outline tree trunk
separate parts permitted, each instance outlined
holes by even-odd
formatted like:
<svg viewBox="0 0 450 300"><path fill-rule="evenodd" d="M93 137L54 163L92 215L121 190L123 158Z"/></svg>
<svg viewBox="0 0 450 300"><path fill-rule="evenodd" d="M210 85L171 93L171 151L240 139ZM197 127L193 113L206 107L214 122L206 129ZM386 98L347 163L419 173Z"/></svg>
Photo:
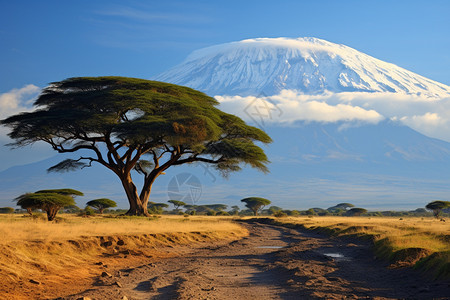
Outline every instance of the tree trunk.
<svg viewBox="0 0 450 300"><path fill-rule="evenodd" d="M55 207L49 206L51 207L46 208L47 217L48 221L53 221L55 219L56 215L60 208L59 207Z"/></svg>
<svg viewBox="0 0 450 300"><path fill-rule="evenodd" d="M145 206L138 194L137 189L133 182L132 181L131 177L128 173L126 176L120 178L128 199L130 205L130 209L127 211L126 215L135 216L150 216L147 209L148 197Z"/></svg>
<svg viewBox="0 0 450 300"><path fill-rule="evenodd" d="M142 204L145 208L146 212L148 208L148 204L151 191L152 186L152 182L151 184L145 185L144 186L142 190L139 198L140 198Z"/></svg>

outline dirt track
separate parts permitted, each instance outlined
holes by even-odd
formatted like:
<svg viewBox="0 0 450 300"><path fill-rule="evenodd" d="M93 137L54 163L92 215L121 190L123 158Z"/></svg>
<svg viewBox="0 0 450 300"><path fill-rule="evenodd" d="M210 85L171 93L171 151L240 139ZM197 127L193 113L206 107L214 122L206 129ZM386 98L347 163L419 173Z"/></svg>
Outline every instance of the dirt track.
<svg viewBox="0 0 450 300"><path fill-rule="evenodd" d="M401 298L414 299L448 299L450 295L449 282L430 282L423 279L418 273L411 270L387 269L387 264L374 259L368 245L351 243L314 234L273 226L253 223L242 225L248 227L250 235L243 239L226 245L187 250L177 249L181 256L152 262L135 268L112 272L112 277L99 277L89 290L79 294L57 299L78 299L84 296L93 299L263 299L397 299ZM331 258L330 255L340 254L344 257Z"/></svg>

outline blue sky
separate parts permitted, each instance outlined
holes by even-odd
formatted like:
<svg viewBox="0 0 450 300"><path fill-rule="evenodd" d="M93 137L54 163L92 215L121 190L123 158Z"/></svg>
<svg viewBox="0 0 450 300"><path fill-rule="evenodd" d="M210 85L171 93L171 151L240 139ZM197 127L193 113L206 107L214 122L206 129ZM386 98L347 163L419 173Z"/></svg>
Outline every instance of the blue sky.
<svg viewBox="0 0 450 300"><path fill-rule="evenodd" d="M395 64L450 86L450 39L448 33L450 26L450 1L329 1L325 0L309 1L98 1L2 1L0 13L0 62L1 68L0 93L21 88L28 84L44 87L47 83L75 76L119 75L149 78L182 61L192 50L215 44L257 37L289 37L312 36L347 45L375 57Z"/></svg>
<svg viewBox="0 0 450 300"><path fill-rule="evenodd" d="M315 37L346 45L377 58L397 65L439 82L450 85L450 17L450 1L440 0L388 0L364 1L360 0L256 1L200 1L126 1L86 0L70 1L0 0L0 119L29 108L34 97L50 82L62 80L69 77L114 75L144 78L150 78L179 63L194 50L216 44L258 37ZM5 128L0 128L0 172L11 166L32 162L55 155L46 145L20 150L9 151L3 144L7 141ZM405 202L412 198L408 179L405 184L406 188L401 187L396 190L397 198ZM448 194L445 183L429 191L432 197ZM343 187L337 181L335 190L354 191L358 186ZM320 196L314 192L322 193L321 187L303 197L313 199ZM371 197L372 190L354 196ZM418 202L410 205L420 206L421 196L417 196ZM383 180L376 188L384 189ZM299 206L305 208L312 204L306 203ZM228 190L229 186L225 184L223 190ZM160 192L165 195L164 187Z"/></svg>

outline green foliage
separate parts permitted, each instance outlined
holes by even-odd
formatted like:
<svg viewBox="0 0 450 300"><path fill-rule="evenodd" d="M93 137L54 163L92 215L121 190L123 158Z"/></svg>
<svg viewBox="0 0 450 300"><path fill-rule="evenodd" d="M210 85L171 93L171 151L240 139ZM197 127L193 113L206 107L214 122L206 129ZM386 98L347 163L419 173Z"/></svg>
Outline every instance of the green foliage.
<svg viewBox="0 0 450 300"><path fill-rule="evenodd" d="M354 206L353 204L349 203L340 203L338 204L334 207L339 208L345 210L350 209L348 208L353 208Z"/></svg>
<svg viewBox="0 0 450 300"><path fill-rule="evenodd" d="M348 208L350 208L354 207L354 205L350 203L340 203L327 209L326 211L331 214L336 215L344 215ZM327 215L327 213L323 212L321 215ZM320 213L318 214L320 215Z"/></svg>
<svg viewBox="0 0 450 300"><path fill-rule="evenodd" d="M301 213L297 210L283 210L284 214L285 213L289 216L299 216L300 214Z"/></svg>
<svg viewBox="0 0 450 300"><path fill-rule="evenodd" d="M0 210L0 214L10 214L14 213L15 209L14 211L14 208L10 207L1 207Z"/></svg>
<svg viewBox="0 0 450 300"><path fill-rule="evenodd" d="M169 207L169 205L165 203L161 203L149 202L148 205L148 212L152 214L158 214L158 215L163 213L164 209Z"/></svg>
<svg viewBox="0 0 450 300"><path fill-rule="evenodd" d="M310 216L317 215L317 213L313 210L315 209L311 208L306 211L306 215Z"/></svg>
<svg viewBox="0 0 450 300"><path fill-rule="evenodd" d="M278 212L281 212L282 210L282 208L277 206L273 206L269 207L268 211L270 215L274 215Z"/></svg>
<svg viewBox="0 0 450 300"><path fill-rule="evenodd" d="M441 210L450 207L450 201L444 201L438 200L429 203L425 206L428 210L432 210L435 217L438 218L439 218Z"/></svg>
<svg viewBox="0 0 450 300"><path fill-rule="evenodd" d="M230 211L229 212L230 215L238 215L240 210L239 206L235 206L237 205L233 206L232 206Z"/></svg>
<svg viewBox="0 0 450 300"><path fill-rule="evenodd" d="M271 204L271 201L267 199L259 197L249 197L241 200L241 202L244 202L246 207L250 209L256 217L257 214L258 216L258 212L264 208L264 206Z"/></svg>
<svg viewBox="0 0 450 300"><path fill-rule="evenodd" d="M67 213L79 213L81 210L78 206L74 205L71 205L64 207L64 212Z"/></svg>
<svg viewBox="0 0 450 300"><path fill-rule="evenodd" d="M186 203L182 201L176 200L168 200L169 203L173 204L176 210L180 209L179 208L179 207L187 205L186 204Z"/></svg>
<svg viewBox="0 0 450 300"><path fill-rule="evenodd" d="M323 216L328 214L329 212L327 210L320 208L310 208L314 211L314 215L316 215Z"/></svg>
<svg viewBox="0 0 450 300"><path fill-rule="evenodd" d="M273 216L279 218L283 218L288 216L287 213L284 212L280 210L278 212L277 210L274 214L273 212Z"/></svg>
<svg viewBox="0 0 450 300"><path fill-rule="evenodd" d="M46 211L47 215L48 221L52 221L56 216L57 212L62 208L66 206L75 205L74 199L70 196L66 194L59 193L53 192L48 192L40 191L40 192L24 194L16 198L17 204L23 208L28 210L35 209L40 209Z"/></svg>
<svg viewBox="0 0 450 300"><path fill-rule="evenodd" d="M359 216L363 214L367 213L367 210L362 208L352 208L346 212L346 215L351 216Z"/></svg>
<svg viewBox="0 0 450 300"><path fill-rule="evenodd" d="M215 99L195 90L186 87L160 82L134 78L118 77L76 77L53 83L44 89L34 104L36 109L31 112L21 113L0 121L0 124L12 128L8 136L14 140L13 146L24 146L40 141L46 142L58 153L73 153L79 150L90 151L91 156L84 155L76 159L67 159L48 170L51 171L65 171L79 168L90 167L92 163L98 163L113 171L121 180L131 206L137 208L128 210L128 214L146 214L148 199L154 180L168 168L175 165L198 162L212 164L222 175L227 176L231 172L240 170L242 165L247 165L264 172L268 172L267 166L269 162L263 150L254 143L271 143L271 138L260 129L248 125L238 117L223 112L215 107L219 104ZM131 169L145 177L140 195L130 177Z"/></svg>
<svg viewBox="0 0 450 300"><path fill-rule="evenodd" d="M229 216L230 214L228 212L224 211L220 211L215 214L217 216Z"/></svg>
<svg viewBox="0 0 450 300"><path fill-rule="evenodd" d="M100 214L103 214L104 209L110 208L113 207L117 207L117 203L115 201L105 198L98 198L100 199L95 199L90 201L86 203L88 207L89 206L95 208L97 208Z"/></svg>
<svg viewBox="0 0 450 300"><path fill-rule="evenodd" d="M55 193L63 195L72 196L72 197L77 196L83 196L85 195L81 192L77 190L65 188L66 189L54 189L40 190L34 193Z"/></svg>
<svg viewBox="0 0 450 300"><path fill-rule="evenodd" d="M93 208L89 206L86 206L85 209L80 211L78 215L81 216L94 216L95 214L95 212Z"/></svg>
<svg viewBox="0 0 450 300"><path fill-rule="evenodd" d="M219 212L227 209L228 206L224 204L210 204L208 205L202 205L202 207L204 207L208 209L212 210L216 212Z"/></svg>

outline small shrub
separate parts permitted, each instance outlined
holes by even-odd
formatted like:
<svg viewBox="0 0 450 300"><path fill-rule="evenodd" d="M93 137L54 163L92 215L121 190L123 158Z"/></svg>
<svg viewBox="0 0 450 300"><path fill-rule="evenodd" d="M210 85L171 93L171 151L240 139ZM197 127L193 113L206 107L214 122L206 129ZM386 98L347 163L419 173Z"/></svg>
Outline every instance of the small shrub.
<svg viewBox="0 0 450 300"><path fill-rule="evenodd" d="M15 209L14 211L14 208L10 207L4 207L0 208L0 213L3 214L10 214L14 213Z"/></svg>
<svg viewBox="0 0 450 300"><path fill-rule="evenodd" d="M230 213L229 213L225 211L220 211L216 213L216 216L230 216Z"/></svg>
<svg viewBox="0 0 450 300"><path fill-rule="evenodd" d="M273 216L278 218L282 218L287 217L287 214L285 212L281 211L278 211L274 213Z"/></svg>
<svg viewBox="0 0 450 300"><path fill-rule="evenodd" d="M89 206L86 206L85 209L81 210L78 214L78 216L91 216L95 215L95 212L93 208Z"/></svg>

